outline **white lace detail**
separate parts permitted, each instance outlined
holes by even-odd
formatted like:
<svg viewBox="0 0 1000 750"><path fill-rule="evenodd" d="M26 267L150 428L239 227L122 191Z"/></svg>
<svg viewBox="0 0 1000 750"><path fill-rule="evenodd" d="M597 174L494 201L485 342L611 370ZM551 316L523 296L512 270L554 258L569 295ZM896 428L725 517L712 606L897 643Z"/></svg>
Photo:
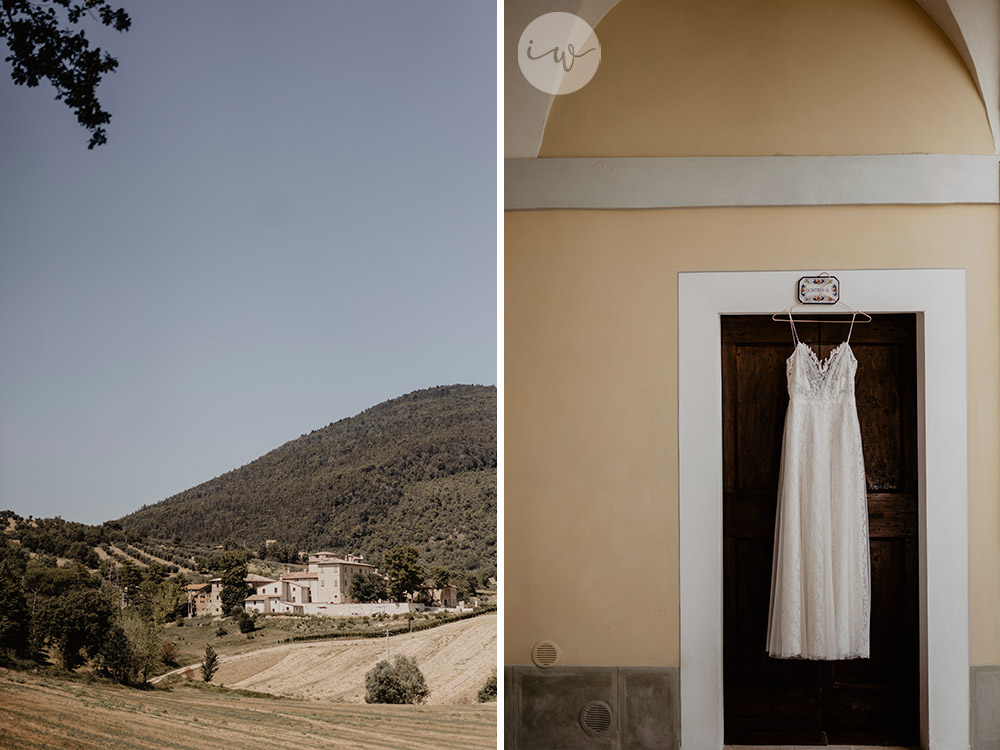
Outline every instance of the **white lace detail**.
<svg viewBox="0 0 1000 750"><path fill-rule="evenodd" d="M864 463L854 389L857 361L846 340L821 361L811 347L799 341L785 364L790 401L786 415L781 460L767 645L769 655L780 658L833 659L868 658L870 650L870 568Z"/></svg>

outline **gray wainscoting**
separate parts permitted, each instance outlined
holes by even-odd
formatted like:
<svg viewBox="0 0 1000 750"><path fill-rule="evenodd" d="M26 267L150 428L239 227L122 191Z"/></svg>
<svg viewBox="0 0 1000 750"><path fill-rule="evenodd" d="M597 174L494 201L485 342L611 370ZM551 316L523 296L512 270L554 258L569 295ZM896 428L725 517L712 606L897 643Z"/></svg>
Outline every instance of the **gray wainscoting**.
<svg viewBox="0 0 1000 750"><path fill-rule="evenodd" d="M505 707L505 750L555 750L561 747L588 750L667 750L679 748L680 735L679 690L679 669L675 667L661 668L617 667L555 667L544 669L533 666L507 666L504 670Z"/></svg>
<svg viewBox="0 0 1000 750"><path fill-rule="evenodd" d="M1000 750L1000 665L970 666L970 696L971 742L972 750Z"/></svg>
<svg viewBox="0 0 1000 750"><path fill-rule="evenodd" d="M532 666L505 666L504 671L505 710L504 733L506 750L557 750L561 748L587 750L676 750L680 745L679 668L589 667L557 667L542 669ZM970 666L970 717L972 750L1000 750L1000 665ZM587 717L603 719L605 707L611 716L609 724L588 722ZM593 707L597 713L587 713Z"/></svg>

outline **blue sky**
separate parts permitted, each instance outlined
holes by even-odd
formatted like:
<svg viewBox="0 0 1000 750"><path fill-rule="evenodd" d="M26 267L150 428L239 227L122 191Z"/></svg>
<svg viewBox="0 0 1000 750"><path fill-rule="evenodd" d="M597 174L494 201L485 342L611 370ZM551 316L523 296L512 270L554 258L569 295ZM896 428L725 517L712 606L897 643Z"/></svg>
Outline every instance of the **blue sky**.
<svg viewBox="0 0 1000 750"><path fill-rule="evenodd" d="M479 0L274 3L251 0L122 3L134 21L129 33L95 32L92 37L120 60L98 91L111 115L108 144L88 152L88 135L48 88L24 89L0 74L0 509L95 523L129 513L250 461L290 439L414 389L449 383L496 383L496 6Z"/></svg>

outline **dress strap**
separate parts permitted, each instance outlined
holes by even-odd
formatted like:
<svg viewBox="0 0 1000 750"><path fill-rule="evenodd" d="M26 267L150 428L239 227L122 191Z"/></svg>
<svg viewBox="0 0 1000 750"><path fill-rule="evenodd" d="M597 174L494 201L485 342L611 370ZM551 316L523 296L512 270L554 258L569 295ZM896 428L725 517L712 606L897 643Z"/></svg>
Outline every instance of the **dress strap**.
<svg viewBox="0 0 1000 750"><path fill-rule="evenodd" d="M857 314L856 311L852 316L851 326L850 326L846 342L844 343L849 343L850 337L853 330L853 328Z"/></svg>
<svg viewBox="0 0 1000 750"><path fill-rule="evenodd" d="M794 343L797 346L800 342L797 332L794 325L794 321L790 312L789 313L789 320L791 327L792 334Z"/></svg>

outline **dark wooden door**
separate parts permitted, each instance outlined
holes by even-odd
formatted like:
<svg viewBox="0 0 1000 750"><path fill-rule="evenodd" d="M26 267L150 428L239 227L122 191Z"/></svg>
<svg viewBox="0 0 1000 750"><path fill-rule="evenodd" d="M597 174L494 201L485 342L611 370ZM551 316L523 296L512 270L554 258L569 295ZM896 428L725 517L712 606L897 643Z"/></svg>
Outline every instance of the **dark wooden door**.
<svg viewBox="0 0 1000 750"><path fill-rule="evenodd" d="M856 395L862 435L868 495L872 585L871 659L836 661L782 660L767 656L766 640L779 465L787 397L785 361L793 350L789 326L764 316L725 316L722 320L724 499L724 693L725 743L730 744L919 744L919 659L915 324L914 315L878 315L872 323L855 325L850 342L857 358ZM824 357L847 336L848 326L830 323L797 325L800 337Z"/></svg>

